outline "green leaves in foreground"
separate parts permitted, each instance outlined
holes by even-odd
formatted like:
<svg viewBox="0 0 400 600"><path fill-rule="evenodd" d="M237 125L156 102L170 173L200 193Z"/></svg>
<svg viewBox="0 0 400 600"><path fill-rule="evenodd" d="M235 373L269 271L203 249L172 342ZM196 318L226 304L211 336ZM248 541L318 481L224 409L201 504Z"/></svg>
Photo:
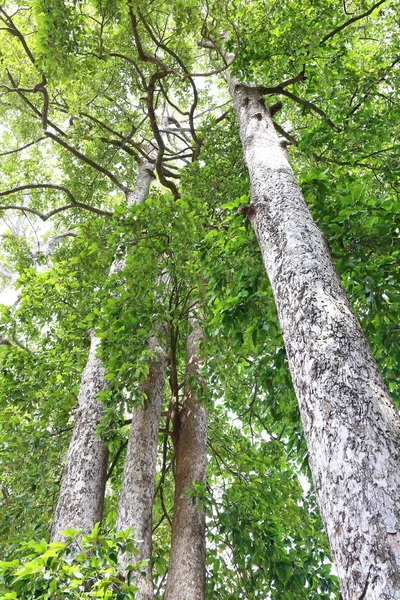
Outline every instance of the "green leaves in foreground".
<svg viewBox="0 0 400 600"><path fill-rule="evenodd" d="M91 534L79 538L79 530L70 529L63 532L66 537L65 543L57 542L48 544L44 539L38 542L33 540L21 546L19 558L9 562L0 562L0 600L65 599L102 598L111 600L123 600L134 599L138 588L134 587L135 577L143 563L129 565L127 578L118 560L118 556L126 552L133 555L136 551L131 530L115 534L99 534L99 524L96 524Z"/></svg>

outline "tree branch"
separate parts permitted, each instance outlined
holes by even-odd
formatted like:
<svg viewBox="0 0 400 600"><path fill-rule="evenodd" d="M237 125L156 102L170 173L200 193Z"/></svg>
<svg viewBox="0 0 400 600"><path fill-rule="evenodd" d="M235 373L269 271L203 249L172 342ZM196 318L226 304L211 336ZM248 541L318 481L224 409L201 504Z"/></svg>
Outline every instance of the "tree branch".
<svg viewBox="0 0 400 600"><path fill-rule="evenodd" d="M24 102L34 113L37 117L41 119L43 124L43 113L31 102L29 100L21 91L16 84L15 80L11 74L8 69L6 69L7 75L10 81L14 87L14 91L19 95ZM56 131L65 138L66 134L59 127L52 122L46 118L48 124ZM28 90L28 91L32 91L33 88ZM39 91L41 90L36 90Z"/></svg>
<svg viewBox="0 0 400 600"><path fill-rule="evenodd" d="M123 184L108 170L100 165L92 159L88 157L84 154L54 134L50 132L46 131L45 133L47 137L48 137L66 149L70 152L75 156L90 166L103 174L107 177L120 189L126 194L130 191L127 187Z"/></svg>
<svg viewBox="0 0 400 600"><path fill-rule="evenodd" d="M372 6L369 10L362 14L357 16L352 17L323 37L320 43L321 46L327 41L355 22L356 22L370 15L374 10L388 0L381 0Z"/></svg>
<svg viewBox="0 0 400 600"><path fill-rule="evenodd" d="M312 102L303 99L290 92L284 88L278 86L273 88L259 87L257 88L260 94L264 95L267 94L280 94L285 96L291 99L298 104L304 107L309 109L318 114L323 118L330 127L337 129L333 122L324 111Z"/></svg>
<svg viewBox="0 0 400 600"><path fill-rule="evenodd" d="M27 44L24 36L15 25L12 20L12 17L8 16L4 9L0 7L0 12L3 16L3 19L1 16L0 18L7 26L11 34L17 37L20 41L30 61L31 61L34 66L36 62L34 57Z"/></svg>
<svg viewBox="0 0 400 600"><path fill-rule="evenodd" d="M194 112L198 103L198 94L196 86L190 73L184 62L182 60L177 53L156 38L152 30L145 20L140 12L139 13L147 32L155 44L175 59L185 74L184 77L188 79L192 88L193 96L193 102L189 111L189 123L192 137L196 145L196 149L194 153L194 158L196 158L200 152L200 147L201 143L196 134L194 123Z"/></svg>
<svg viewBox="0 0 400 600"><path fill-rule="evenodd" d="M82 203L76 200L70 190L64 186L52 184L28 184L13 188L0 192L0 197L9 195L31 189L55 189L63 192L67 195L71 202L72 203L54 209L45 214L40 213L39 211L33 208L19 205L14 205L0 206L0 210L20 210L34 214L44 221L48 220L51 217L58 213L71 208L80 208L102 216L112 216L113 213Z"/></svg>
<svg viewBox="0 0 400 600"><path fill-rule="evenodd" d="M116 466L121 454L128 444L128 437L120 446L116 453L106 476L106 481L109 481L108 480L112 474Z"/></svg>
<svg viewBox="0 0 400 600"><path fill-rule="evenodd" d="M298 146L298 142L296 138L290 134L285 131L281 126L274 121L273 120L274 127L279 134L283 137L291 144L295 146Z"/></svg>
<svg viewBox="0 0 400 600"><path fill-rule="evenodd" d="M144 52L140 37L138 32L137 21L136 17L131 7L129 7L129 14L136 46L140 60L144 62L152 63L156 65L163 71L167 70L166 65L160 60L157 57L149 55Z"/></svg>
<svg viewBox="0 0 400 600"><path fill-rule="evenodd" d="M47 138L43 137L41 137L36 140L29 143L19 148L1 153L0 152L0 157L9 155L11 154L20 152L33 145Z"/></svg>

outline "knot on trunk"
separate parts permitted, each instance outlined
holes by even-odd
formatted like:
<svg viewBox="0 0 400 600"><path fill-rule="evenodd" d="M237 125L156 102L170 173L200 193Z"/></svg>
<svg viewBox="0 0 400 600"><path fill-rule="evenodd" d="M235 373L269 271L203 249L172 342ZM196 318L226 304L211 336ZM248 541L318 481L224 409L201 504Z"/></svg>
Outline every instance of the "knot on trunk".
<svg viewBox="0 0 400 600"><path fill-rule="evenodd" d="M251 203L247 205L240 205L237 211L237 214L241 215L245 215L249 218L255 214L255 205Z"/></svg>

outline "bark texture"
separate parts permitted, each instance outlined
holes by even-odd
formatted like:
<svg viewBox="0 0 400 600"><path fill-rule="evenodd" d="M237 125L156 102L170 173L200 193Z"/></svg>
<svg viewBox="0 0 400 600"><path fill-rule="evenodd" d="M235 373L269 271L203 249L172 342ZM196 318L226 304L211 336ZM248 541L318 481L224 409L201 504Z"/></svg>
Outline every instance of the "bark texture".
<svg viewBox="0 0 400 600"><path fill-rule="evenodd" d="M96 434L97 427L101 421L103 413L102 403L97 400L98 392L107 388L105 373L101 360L95 355L101 340L92 335L88 361L83 374L78 399L78 407L75 419L75 424L62 477L60 492L52 526L51 541L63 540L62 531L69 528L82 529L84 533L90 532L96 523L102 520L108 454L106 446ZM129 207L134 203L143 203L148 195L151 182L154 177L154 163L145 160L139 167L134 190L127 195L127 203ZM110 269L110 276L124 268L125 260L115 259Z"/></svg>
<svg viewBox="0 0 400 600"><path fill-rule="evenodd" d="M143 405L133 412L119 503L117 525L117 532L131 527L134 531L137 542L138 555L133 557L126 555L119 558L124 568L131 562L147 560L147 565L140 570L145 573L145 577L138 577L135 581L135 586L139 588L136 596L137 600L154 600L154 594L151 566L152 530L152 514L157 457L159 428L166 378L167 356L165 347L160 344L155 337L149 341L149 348L155 352L155 358L151 361L149 376L141 388L147 397Z"/></svg>
<svg viewBox="0 0 400 600"><path fill-rule="evenodd" d="M249 171L251 186L251 204L240 211L248 215L257 235L263 259L274 293L293 381L300 407L316 494L337 568L344 600L392 600L400 598L400 470L399 419L371 352L335 272L327 246L306 205L288 161L286 151L277 138L270 113L256 89L245 86L232 79L229 83L239 123L245 161Z"/></svg>
<svg viewBox="0 0 400 600"><path fill-rule="evenodd" d="M202 329L197 320L191 314L189 320L192 330L187 339L186 369L183 407L181 413L181 422L176 445L176 469L175 492L171 547L165 600L204 600L205 595L205 509L199 510L198 503L182 495L192 487L193 482L206 484L207 436L207 409L199 403L190 384L191 377L199 378L201 366L199 351L199 344L203 337Z"/></svg>
<svg viewBox="0 0 400 600"><path fill-rule="evenodd" d="M74 428L63 473L60 493L58 503L55 511L51 537L52 541L59 541L63 539L62 531L69 528L81 529L86 533L91 531L96 522L100 521L102 517L107 464L107 448L100 438L96 435L96 429L101 419L103 410L102 405L96 398L99 392L106 387L105 373L100 360L96 355L99 340L92 334L89 356L85 369L82 376Z"/></svg>

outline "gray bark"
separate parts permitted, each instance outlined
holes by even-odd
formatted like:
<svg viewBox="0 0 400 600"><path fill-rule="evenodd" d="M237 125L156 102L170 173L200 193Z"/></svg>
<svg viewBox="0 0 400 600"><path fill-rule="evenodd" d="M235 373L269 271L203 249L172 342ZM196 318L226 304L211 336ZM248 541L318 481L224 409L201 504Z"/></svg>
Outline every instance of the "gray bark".
<svg viewBox="0 0 400 600"><path fill-rule="evenodd" d="M178 433L175 452L176 462L175 494L171 546L165 600L205 600L205 509L199 510L198 503L182 495L192 487L193 482L206 484L207 436L207 409L199 403L194 391L190 386L190 377L200 377L201 363L199 353L199 344L203 337L202 329L197 320L191 315L189 320L192 330L187 339L186 369L183 406L180 416L181 421Z"/></svg>
<svg viewBox="0 0 400 600"><path fill-rule="evenodd" d="M294 386L299 402L316 494L339 577L344 600L392 600L400 598L400 514L399 419L373 357L333 267L327 246L306 205L288 161L287 154L276 135L270 113L256 89L243 86L231 78L230 89L239 123L245 161L249 171L251 186L251 204L241 211L249 216L259 242L265 267L273 289Z"/></svg>
<svg viewBox="0 0 400 600"><path fill-rule="evenodd" d="M63 473L58 503L55 511L50 540L55 541L64 539L60 532L68 528L81 529L85 533L90 532L96 523L102 520L108 454L106 444L95 434L103 415L103 406L97 399L98 392L107 388L105 373L101 360L95 355L101 340L92 335L91 344L88 361L83 374L78 399L78 405L72 437ZM144 161L139 167L134 191L127 195L127 203L129 207L134 203L143 203L148 195L151 182L154 177L154 163ZM110 269L110 276L124 268L125 261L115 259Z"/></svg>
<svg viewBox="0 0 400 600"><path fill-rule="evenodd" d="M149 343L149 348L156 354L150 363L150 370L148 378L140 390L146 394L146 399L143 405L133 412L119 503L117 523L117 531L125 530L129 527L134 530L137 548L139 552L136 556L123 555L119 560L125 569L129 563L147 560L147 565L141 569L145 576L138 575L135 580L135 586L139 588L136 596L137 600L153 600L154 594L151 566L152 530L152 515L157 457L159 429L166 377L167 358L166 349L156 338L152 338Z"/></svg>
<svg viewBox="0 0 400 600"><path fill-rule="evenodd" d="M62 531L69 528L82 529L84 533L91 532L96 522L100 521L102 517L107 463L107 447L96 434L96 429L101 419L103 410L102 405L96 398L99 392L106 387L105 373L100 360L96 355L99 340L92 334L89 356L82 378L78 401L78 407L75 418L75 424L63 473L60 493L58 503L55 511L51 537L51 541L58 541L63 539Z"/></svg>

